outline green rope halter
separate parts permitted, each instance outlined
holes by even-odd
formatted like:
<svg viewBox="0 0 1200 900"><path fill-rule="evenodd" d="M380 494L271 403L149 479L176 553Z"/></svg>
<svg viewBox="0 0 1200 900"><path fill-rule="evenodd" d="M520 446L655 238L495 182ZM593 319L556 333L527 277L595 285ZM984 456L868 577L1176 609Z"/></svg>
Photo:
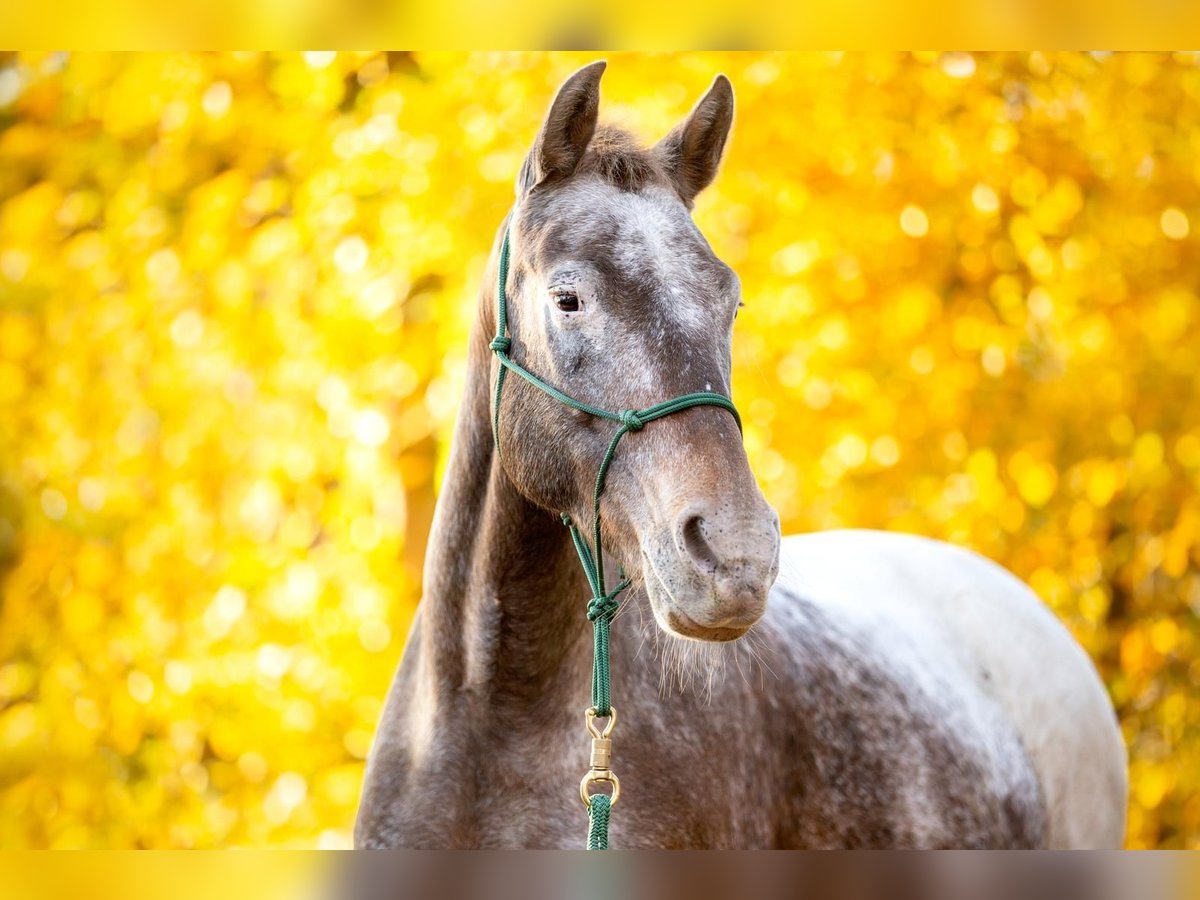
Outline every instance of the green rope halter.
<svg viewBox="0 0 1200 900"><path fill-rule="evenodd" d="M730 411L741 430L741 421L733 402L724 395L709 391L688 393L643 409L613 412L575 399L532 374L509 356L512 342L508 334L507 288L510 248L509 233L506 229L499 258L497 332L489 346L500 363L493 400L493 427L496 450L500 448L499 422L502 393L507 372L511 370L530 384L571 409L618 424L600 464L594 486L590 546L568 514L561 513L562 522L567 526L592 593L587 609L587 617L594 625L594 661L592 679L592 706L588 717L611 717L609 657L609 626L619 607L618 597L631 583L622 570L620 583L610 591L606 591L601 533L600 502L608 471L622 437L631 431L639 431L650 422L697 406L716 406ZM616 799L603 794L587 796L584 783L581 787L589 812L590 824L587 849L607 849L609 811ZM611 775L596 780L616 780Z"/></svg>

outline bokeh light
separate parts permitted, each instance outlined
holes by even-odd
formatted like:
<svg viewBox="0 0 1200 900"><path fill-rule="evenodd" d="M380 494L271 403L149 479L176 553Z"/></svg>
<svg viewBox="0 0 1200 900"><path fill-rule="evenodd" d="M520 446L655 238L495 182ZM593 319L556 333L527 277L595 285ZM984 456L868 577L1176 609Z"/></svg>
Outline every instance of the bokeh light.
<svg viewBox="0 0 1200 900"><path fill-rule="evenodd" d="M0 71L0 847L346 846L367 751L419 592L421 558L463 374L467 334L491 239L510 202L513 178L557 84L591 54L5 54ZM746 303L735 332L735 391L754 468L789 532L854 525L919 532L974 547L1030 582L1097 660L1118 710L1131 755L1130 847L1200 847L1200 321L1195 221L1200 213L1200 57L1194 54L698 54L609 55L601 113L654 140L672 127L721 70L733 79L739 111L722 175L697 204L697 218L719 254L740 272Z"/></svg>

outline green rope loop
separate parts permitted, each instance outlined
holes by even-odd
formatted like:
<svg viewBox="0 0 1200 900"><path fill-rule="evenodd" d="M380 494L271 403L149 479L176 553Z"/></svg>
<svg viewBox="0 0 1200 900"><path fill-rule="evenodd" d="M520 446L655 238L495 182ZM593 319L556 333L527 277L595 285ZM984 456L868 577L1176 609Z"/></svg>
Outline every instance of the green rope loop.
<svg viewBox="0 0 1200 900"><path fill-rule="evenodd" d="M605 591L604 562L601 528L600 503L608 472L622 437L628 433L640 431L650 422L694 407L709 406L725 409L733 416L740 432L742 424L736 408L728 397L711 391L692 392L658 403L644 409L613 412L571 397L527 370L508 356L513 344L508 332L507 287L510 251L510 236L507 228L501 246L498 273L497 333L488 345L499 363L493 402L493 430L496 449L500 449L500 408L506 374L511 371L536 388L569 408L618 425L602 458L594 484L590 546L570 516L563 511L560 518L569 531L592 595L587 607L587 617L594 626L594 654L592 680L592 705L599 717L607 717L611 711L609 627L619 608L619 595L631 584L622 571L620 583L611 591ZM608 828L611 805L609 796L600 794L591 798L588 849L608 849Z"/></svg>
<svg viewBox="0 0 1200 900"><path fill-rule="evenodd" d="M589 812L590 824L587 845L587 850L608 850L608 831L611 806L610 796L604 794L596 794L591 797Z"/></svg>

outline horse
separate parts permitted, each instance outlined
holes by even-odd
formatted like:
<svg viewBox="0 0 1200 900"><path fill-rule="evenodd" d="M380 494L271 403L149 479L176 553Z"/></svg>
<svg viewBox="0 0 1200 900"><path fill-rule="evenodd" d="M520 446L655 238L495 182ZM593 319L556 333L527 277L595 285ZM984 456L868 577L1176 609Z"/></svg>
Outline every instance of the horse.
<svg viewBox="0 0 1200 900"><path fill-rule="evenodd" d="M610 636L615 708L621 712L611 760L624 796L611 812L611 845L624 848L1108 848L1122 844L1127 788L1125 751L1111 703L1086 652L1026 585L991 561L962 548L916 536L856 529L786 537L751 473L737 424L727 409L702 404L630 432L612 457L599 507L611 584L622 566L629 582ZM427 549L423 593L367 762L354 843L367 848L578 848L588 823L575 786L589 764L582 718L594 652L582 605L591 590L559 514L588 521L598 465L615 426L586 410L634 408L691 390L730 395L732 329L741 294L737 275L715 255L691 217L694 199L715 178L733 119L733 87L720 75L682 123L651 148L598 119L601 61L573 73L559 90L516 180L516 201L496 235L473 329L465 389ZM526 370L583 402L575 409L518 377L497 395L497 286L502 254L510 340L503 346Z"/></svg>

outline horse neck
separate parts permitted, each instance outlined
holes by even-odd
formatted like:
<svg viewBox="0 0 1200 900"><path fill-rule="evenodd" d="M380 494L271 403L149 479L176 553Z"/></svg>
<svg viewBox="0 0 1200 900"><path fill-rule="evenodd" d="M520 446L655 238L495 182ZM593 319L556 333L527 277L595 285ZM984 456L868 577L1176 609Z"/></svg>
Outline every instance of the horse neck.
<svg viewBox="0 0 1200 900"><path fill-rule="evenodd" d="M566 688L567 669L587 671L584 609L588 593L566 529L557 518L523 498L505 474L496 453L490 419L490 368L494 363L487 349L489 322L482 316L473 331L466 389L431 530L425 565L420 657L435 691L454 695L465 689L497 710L508 704L520 707L546 699L549 693ZM581 683L569 685L578 694Z"/></svg>

